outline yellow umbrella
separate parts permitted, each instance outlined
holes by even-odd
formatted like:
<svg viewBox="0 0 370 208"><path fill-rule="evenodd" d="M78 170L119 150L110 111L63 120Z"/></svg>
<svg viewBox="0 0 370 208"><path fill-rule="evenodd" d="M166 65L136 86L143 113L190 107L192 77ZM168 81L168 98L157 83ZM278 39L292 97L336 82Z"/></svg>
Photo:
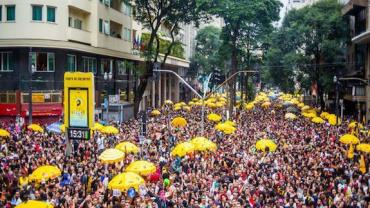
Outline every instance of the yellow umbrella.
<svg viewBox="0 0 370 208"><path fill-rule="evenodd" d="M293 120L297 118L297 116L295 114L291 113L286 113L285 115L285 119L289 120Z"/></svg>
<svg viewBox="0 0 370 208"><path fill-rule="evenodd" d="M304 113L300 113L305 117L308 118L312 118L316 117L316 113L310 113L302 112Z"/></svg>
<svg viewBox="0 0 370 208"><path fill-rule="evenodd" d="M54 206L49 203L41 201L31 200L26 201L28 202L24 202L16 206L15 208L53 208Z"/></svg>
<svg viewBox="0 0 370 208"><path fill-rule="evenodd" d="M112 126L107 126L103 127L100 131L105 134L110 134L115 135L119 134L119 131L116 127Z"/></svg>
<svg viewBox="0 0 370 208"><path fill-rule="evenodd" d="M30 125L26 128L35 132L38 132L43 133L44 131L42 127L40 125L36 124L32 124Z"/></svg>
<svg viewBox="0 0 370 208"><path fill-rule="evenodd" d="M169 105L173 105L173 102L171 100L167 100L166 99L165 104Z"/></svg>
<svg viewBox="0 0 370 208"><path fill-rule="evenodd" d="M181 117L177 117L173 119L171 123L173 127L185 127L187 125L187 121L183 118Z"/></svg>
<svg viewBox="0 0 370 208"><path fill-rule="evenodd" d="M222 118L221 116L217 114L212 113L207 116L208 120L215 122L219 122Z"/></svg>
<svg viewBox="0 0 370 208"><path fill-rule="evenodd" d="M296 105L299 107L300 108L304 107L304 103L300 103Z"/></svg>
<svg viewBox="0 0 370 208"><path fill-rule="evenodd" d="M360 142L359 139L355 136L351 134L347 134L343 135L340 139L340 142L344 144L358 144Z"/></svg>
<svg viewBox="0 0 370 208"><path fill-rule="evenodd" d="M266 149L268 148L269 151L272 152L276 151L277 147L277 146L273 140L267 139L259 139L261 140L257 141L256 145L256 149L265 152Z"/></svg>
<svg viewBox="0 0 370 208"><path fill-rule="evenodd" d="M138 160L131 163L126 167L125 171L127 172L131 172L136 173L140 175L146 176L151 174L155 172L156 171L156 167L153 163L146 161L142 160Z"/></svg>
<svg viewBox="0 0 370 208"><path fill-rule="evenodd" d="M59 127L61 131L62 132L64 133L66 130L65 124L63 124Z"/></svg>
<svg viewBox="0 0 370 208"><path fill-rule="evenodd" d="M171 155L173 156L177 156L182 157L189 153L193 152L195 148L193 144L189 142L182 142L184 143L180 143L171 151Z"/></svg>
<svg viewBox="0 0 370 208"><path fill-rule="evenodd" d="M180 106L175 106L174 109L176 111L178 111L182 109L182 107Z"/></svg>
<svg viewBox="0 0 370 208"><path fill-rule="evenodd" d="M207 139L208 138L200 137L195 137L189 142L192 143L194 145L194 149L198 151L216 151L217 147L217 145L213 142Z"/></svg>
<svg viewBox="0 0 370 208"><path fill-rule="evenodd" d="M301 108L302 111L306 111L310 109L310 106L306 105Z"/></svg>
<svg viewBox="0 0 370 208"><path fill-rule="evenodd" d="M235 127L236 126L235 122L228 120L224 122L224 124Z"/></svg>
<svg viewBox="0 0 370 208"><path fill-rule="evenodd" d="M151 115L153 116L157 116L161 115L161 112L159 110L155 109L156 110L151 111Z"/></svg>
<svg viewBox="0 0 370 208"><path fill-rule="evenodd" d="M370 153L370 144L364 143L357 145L356 148L359 152L360 151L367 153Z"/></svg>
<svg viewBox="0 0 370 208"><path fill-rule="evenodd" d="M342 119L338 118L338 125L337 123L337 118L334 114L330 114L327 118L330 125L334 126L339 125L341 124L341 120Z"/></svg>
<svg viewBox="0 0 370 208"><path fill-rule="evenodd" d="M321 119L323 118L318 117L314 117L311 121L314 123L319 124L321 124L325 123L325 120Z"/></svg>
<svg viewBox="0 0 370 208"><path fill-rule="evenodd" d="M320 115L321 118L324 119L328 119L328 116L331 115L327 112L322 112Z"/></svg>
<svg viewBox="0 0 370 208"><path fill-rule="evenodd" d="M252 110L254 108L254 104L250 103L246 105L245 104L245 109L248 110Z"/></svg>
<svg viewBox="0 0 370 208"><path fill-rule="evenodd" d="M131 172L124 172L113 177L113 178L108 184L108 188L113 190L115 189L119 190L123 192L129 190L127 189L133 188L137 191L139 191L139 187L140 185L144 185L145 183L144 179L139 175L135 173Z"/></svg>
<svg viewBox="0 0 370 208"><path fill-rule="evenodd" d="M139 148L134 144L130 142L122 142L115 146L115 149L117 149L127 154L129 153L133 153L135 154L139 152Z"/></svg>
<svg viewBox="0 0 370 208"><path fill-rule="evenodd" d="M268 102L265 102L261 105L262 107L267 108L271 105L271 103L267 101Z"/></svg>
<svg viewBox="0 0 370 208"><path fill-rule="evenodd" d="M353 129L357 126L359 129L363 129L363 125L361 123L355 122L351 122L348 126L348 128Z"/></svg>
<svg viewBox="0 0 370 208"><path fill-rule="evenodd" d="M226 134L233 134L236 130L236 128L225 122L226 123L220 123L215 126L216 130L220 131Z"/></svg>
<svg viewBox="0 0 370 208"><path fill-rule="evenodd" d="M92 126L92 130L96 131L100 131L105 127L103 125L97 122L95 122L93 128Z"/></svg>
<svg viewBox="0 0 370 208"><path fill-rule="evenodd" d="M183 106L182 109L187 111L191 111L191 108L188 106Z"/></svg>
<svg viewBox="0 0 370 208"><path fill-rule="evenodd" d="M122 161L124 157L124 153L121 151L117 149L109 148L111 149L107 149L100 154L98 158L103 163L107 164L111 164L116 163Z"/></svg>
<svg viewBox="0 0 370 208"><path fill-rule="evenodd" d="M29 174L29 179L30 181L34 181L39 183L44 180L45 181L50 180L48 179L53 179L61 175L61 172L59 168L55 166L45 165L46 166L41 166L34 170L30 176Z"/></svg>
<svg viewBox="0 0 370 208"><path fill-rule="evenodd" d="M0 137L10 137L10 133L6 130L4 129L0 129Z"/></svg>

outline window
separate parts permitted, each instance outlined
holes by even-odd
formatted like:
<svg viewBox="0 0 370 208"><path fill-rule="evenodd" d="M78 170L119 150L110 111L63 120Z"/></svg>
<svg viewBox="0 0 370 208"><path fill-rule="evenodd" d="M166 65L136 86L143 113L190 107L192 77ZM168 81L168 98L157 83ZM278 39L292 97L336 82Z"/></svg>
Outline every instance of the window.
<svg viewBox="0 0 370 208"><path fill-rule="evenodd" d="M0 5L0 23L2 20L2 5Z"/></svg>
<svg viewBox="0 0 370 208"><path fill-rule="evenodd" d="M130 5L129 5L125 3L124 4L124 9L123 13L126 15L131 16L131 10L132 10Z"/></svg>
<svg viewBox="0 0 370 208"><path fill-rule="evenodd" d="M110 35L110 22L107 20L105 20L104 23L104 29L103 27L104 34L109 35Z"/></svg>
<svg viewBox="0 0 370 208"><path fill-rule="evenodd" d="M101 19L99 19L99 32L103 33L103 20Z"/></svg>
<svg viewBox="0 0 370 208"><path fill-rule="evenodd" d="M10 6L6 6L7 16L7 21L15 21L15 5L8 5Z"/></svg>
<svg viewBox="0 0 370 208"><path fill-rule="evenodd" d="M71 27L72 27L72 17L69 17L68 20L68 26Z"/></svg>
<svg viewBox="0 0 370 208"><path fill-rule="evenodd" d="M35 21L42 21L42 12L43 6L39 5L33 5L32 8L32 20Z"/></svg>
<svg viewBox="0 0 370 208"><path fill-rule="evenodd" d="M67 54L67 71L74 72L76 71L76 56L74 55Z"/></svg>
<svg viewBox="0 0 370 208"><path fill-rule="evenodd" d="M124 40L127 41L131 41L131 30L127 28L124 28Z"/></svg>
<svg viewBox="0 0 370 208"><path fill-rule="evenodd" d="M101 68L101 74L104 74L105 72L110 73L112 73L113 69L113 60L111 59L101 59L100 70Z"/></svg>
<svg viewBox="0 0 370 208"><path fill-rule="evenodd" d="M0 55L0 71L4 72L5 71L13 71L14 69L14 64L13 53L11 52L1 52Z"/></svg>
<svg viewBox="0 0 370 208"><path fill-rule="evenodd" d="M16 103L16 93L10 92L1 92L0 95L0 103Z"/></svg>
<svg viewBox="0 0 370 208"><path fill-rule="evenodd" d="M92 57L83 57L83 64L84 72L93 72L95 74L97 70L96 69L96 59Z"/></svg>
<svg viewBox="0 0 370 208"><path fill-rule="evenodd" d="M54 7L52 7L48 6L47 9L47 21L50 22L55 22L55 12L56 8Z"/></svg>
<svg viewBox="0 0 370 208"><path fill-rule="evenodd" d="M75 19L74 22L74 28L78 29L82 29L82 21L78 19Z"/></svg>
<svg viewBox="0 0 370 208"><path fill-rule="evenodd" d="M55 58L54 53L37 52L33 52L32 55L32 65L36 67L36 71L39 72L51 72L55 70Z"/></svg>
<svg viewBox="0 0 370 208"><path fill-rule="evenodd" d="M127 75L125 64L125 62L123 61L117 61L117 65L118 75Z"/></svg>

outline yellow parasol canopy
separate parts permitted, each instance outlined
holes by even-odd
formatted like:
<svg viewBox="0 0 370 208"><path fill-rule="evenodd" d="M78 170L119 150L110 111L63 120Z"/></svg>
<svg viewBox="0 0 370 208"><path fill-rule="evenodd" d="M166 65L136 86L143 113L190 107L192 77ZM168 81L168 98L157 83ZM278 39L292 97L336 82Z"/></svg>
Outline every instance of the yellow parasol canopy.
<svg viewBox="0 0 370 208"><path fill-rule="evenodd" d="M38 132L43 133L44 131L42 127L40 125L36 124L32 124L30 125L26 128L35 132Z"/></svg>
<svg viewBox="0 0 370 208"><path fill-rule="evenodd" d="M321 118L324 119L328 119L328 118L330 114L327 112L322 112L320 115Z"/></svg>
<svg viewBox="0 0 370 208"><path fill-rule="evenodd" d="M327 118L329 123L329 124L333 126L339 125L341 124L341 120L342 119L338 118L338 125L336 122L337 118L335 114L330 114L330 116L329 114Z"/></svg>
<svg viewBox="0 0 370 208"><path fill-rule="evenodd" d="M319 117L316 117L312 118L311 122L312 120L312 122L317 124L321 124L325 123L325 119L324 121L323 119Z"/></svg>
<svg viewBox="0 0 370 208"><path fill-rule="evenodd" d="M151 174L155 172L156 171L156 167L153 163L146 161L142 160L138 160L131 163L126 167L125 171L128 172L132 172L141 175L146 176Z"/></svg>
<svg viewBox="0 0 370 208"><path fill-rule="evenodd" d="M215 126L216 130L217 130L229 135L229 134L233 134L236 130L237 129L233 126L226 122L222 123L220 123Z"/></svg>
<svg viewBox="0 0 370 208"><path fill-rule="evenodd" d="M153 116L157 116L161 115L161 112L159 110L155 109L156 110L151 111L151 115Z"/></svg>
<svg viewBox="0 0 370 208"><path fill-rule="evenodd" d="M271 102L266 101L268 102L264 102L261 106L265 108L266 108L270 107L271 103Z"/></svg>
<svg viewBox="0 0 370 208"><path fill-rule="evenodd" d="M189 153L193 152L195 149L194 145L192 143L188 142L182 142L184 143L180 143L177 145L175 147L171 152L172 157L173 156L177 156L182 157Z"/></svg>
<svg viewBox="0 0 370 208"><path fill-rule="evenodd" d="M355 136L351 134L346 134L342 136L339 141L344 144L358 144L360 142L358 138Z"/></svg>
<svg viewBox="0 0 370 208"><path fill-rule="evenodd" d="M32 200L28 200L30 201L24 202L16 206L15 208L53 208L54 206L49 203L41 201Z"/></svg>
<svg viewBox="0 0 370 208"><path fill-rule="evenodd" d="M267 139L259 139L261 140L257 141L256 145L256 149L261 151L265 152L267 148L268 148L270 152L272 152L276 151L277 147L277 146L273 140Z"/></svg>
<svg viewBox="0 0 370 208"><path fill-rule="evenodd" d="M45 165L46 166L41 166L34 170L30 176L29 174L29 179L30 181L34 181L38 183L42 182L43 180L46 181L50 179L53 179L61 175L61 172L59 168L55 166Z"/></svg>
<svg viewBox="0 0 370 208"><path fill-rule="evenodd" d="M289 120L293 120L297 118L297 116L295 114L291 113L286 113L285 115L285 119Z"/></svg>
<svg viewBox="0 0 370 208"><path fill-rule="evenodd" d="M221 116L217 114L212 113L207 116L208 120L215 122L219 122L222 118Z"/></svg>
<svg viewBox="0 0 370 208"><path fill-rule="evenodd" d="M194 149L198 151L216 151L217 147L217 145L213 142L207 139L208 138L200 137L195 137L189 142L192 143L194 145Z"/></svg>
<svg viewBox="0 0 370 208"><path fill-rule="evenodd" d="M310 109L310 106L306 105L301 108L302 111L306 111Z"/></svg>
<svg viewBox="0 0 370 208"><path fill-rule="evenodd" d="M0 137L10 137L10 133L6 130L4 129L0 129Z"/></svg>
<svg viewBox="0 0 370 208"><path fill-rule="evenodd" d="M252 110L254 108L254 104L253 103L249 103L245 105L245 109L248 110Z"/></svg>
<svg viewBox="0 0 370 208"><path fill-rule="evenodd" d="M105 134L108 134L115 135L119 134L119 131L116 127L112 126L107 126L103 127L100 131Z"/></svg>
<svg viewBox="0 0 370 208"><path fill-rule="evenodd" d="M187 111L191 111L191 107L189 106L183 106L182 109Z"/></svg>
<svg viewBox="0 0 370 208"><path fill-rule="evenodd" d="M139 175L135 173L131 172L124 172L113 177L113 178L108 184L108 188L111 189L116 189L122 191L126 191L131 188L133 188L137 191L139 191L139 187L140 185L144 185L145 183L144 179Z"/></svg>
<svg viewBox="0 0 370 208"><path fill-rule="evenodd" d="M351 122L348 126L349 129L354 129L356 126L356 124L359 129L363 129L364 128L362 124L357 122Z"/></svg>
<svg viewBox="0 0 370 208"><path fill-rule="evenodd" d="M363 143L358 145L357 144L356 148L359 152L360 151L367 153L370 153L370 144L366 143Z"/></svg>
<svg viewBox="0 0 370 208"><path fill-rule="evenodd" d="M173 105L173 102L170 100L166 100L165 103L167 105Z"/></svg>
<svg viewBox="0 0 370 208"><path fill-rule="evenodd" d="M173 127L185 127L187 125L187 121L182 117L177 117L173 119L171 123Z"/></svg>
<svg viewBox="0 0 370 208"><path fill-rule="evenodd" d="M105 150L99 155L98 159L102 161L100 162L107 164L111 164L116 163L122 161L124 157L124 153L121 151L117 149L110 148Z"/></svg>
<svg viewBox="0 0 370 208"><path fill-rule="evenodd" d="M95 122L93 128L92 126L92 130L96 131L100 131L105 127L103 125L97 122Z"/></svg>
<svg viewBox="0 0 370 208"><path fill-rule="evenodd" d="M235 127L236 125L237 124L233 121L228 120L224 122L224 124Z"/></svg>
<svg viewBox="0 0 370 208"><path fill-rule="evenodd" d="M133 153L135 154L139 152L139 148L134 144L130 142L122 142L115 146L115 149L117 149L127 154L129 153Z"/></svg>

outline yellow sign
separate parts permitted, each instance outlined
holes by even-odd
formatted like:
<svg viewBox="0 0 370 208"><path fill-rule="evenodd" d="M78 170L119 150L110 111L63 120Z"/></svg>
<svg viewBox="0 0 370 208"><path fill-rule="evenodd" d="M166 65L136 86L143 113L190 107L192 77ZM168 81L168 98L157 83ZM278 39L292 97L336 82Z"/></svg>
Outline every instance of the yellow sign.
<svg viewBox="0 0 370 208"><path fill-rule="evenodd" d="M93 73L71 72L66 72L64 76L64 121L66 128L92 128L94 125L94 113L95 109L94 102L94 77Z"/></svg>
<svg viewBox="0 0 370 208"><path fill-rule="evenodd" d="M45 98L43 93L32 93L32 102L35 103L43 103L45 102Z"/></svg>

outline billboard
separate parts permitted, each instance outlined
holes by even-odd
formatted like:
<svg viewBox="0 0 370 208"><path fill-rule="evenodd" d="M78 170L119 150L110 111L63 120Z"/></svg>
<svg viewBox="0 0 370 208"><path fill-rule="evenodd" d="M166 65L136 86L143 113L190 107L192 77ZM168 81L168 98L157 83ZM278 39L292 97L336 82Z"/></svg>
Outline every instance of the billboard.
<svg viewBox="0 0 370 208"><path fill-rule="evenodd" d="M66 127L68 135L70 139L82 139L86 140L90 139L91 129L94 125L94 113L95 109L94 98L94 77L93 73L71 72L66 72L64 76L64 123Z"/></svg>

